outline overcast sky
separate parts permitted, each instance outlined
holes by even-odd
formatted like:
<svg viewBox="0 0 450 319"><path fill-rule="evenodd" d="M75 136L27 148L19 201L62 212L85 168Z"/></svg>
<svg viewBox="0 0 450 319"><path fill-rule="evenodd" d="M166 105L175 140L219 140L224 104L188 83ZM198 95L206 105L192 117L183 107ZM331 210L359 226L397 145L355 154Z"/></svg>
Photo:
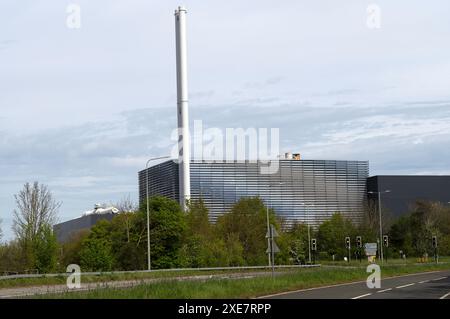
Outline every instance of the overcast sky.
<svg viewBox="0 0 450 319"><path fill-rule="evenodd" d="M305 159L339 159L370 160L370 174L450 174L450 3L446 1L264 1L187 1L183 3L187 7L189 78L191 121L201 119L207 127L280 127L281 149L301 152ZM50 1L46 0L1 0L0 9L0 216L6 237L11 238L11 213L15 205L13 196L25 182L37 180L48 185L62 205L59 214L60 222L78 216L96 203L115 202L128 195L137 200L137 174L149 157L168 154L173 145L169 135L176 124L174 9L181 3L177 1L117 0ZM72 2L81 7L81 29L67 28L67 7ZM366 7L373 2L381 9L381 28L368 28Z"/></svg>

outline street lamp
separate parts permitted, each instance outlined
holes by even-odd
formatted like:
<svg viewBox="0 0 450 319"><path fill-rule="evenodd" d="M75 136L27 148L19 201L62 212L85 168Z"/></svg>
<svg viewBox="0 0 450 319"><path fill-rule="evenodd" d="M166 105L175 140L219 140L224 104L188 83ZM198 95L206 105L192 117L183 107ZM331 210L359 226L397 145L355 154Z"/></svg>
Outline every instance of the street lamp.
<svg viewBox="0 0 450 319"><path fill-rule="evenodd" d="M271 238L270 237L270 232L269 213L269 207L271 204L271 195L269 192L268 200L268 204L266 208L267 229L267 234L269 235L267 239L268 247L271 247L270 242ZM272 253L273 252L269 252L268 255L268 265L273 267L274 262L271 257ZM283 182L279 182L278 185L282 185L284 184ZM269 184L269 188L271 191L272 184Z"/></svg>
<svg viewBox="0 0 450 319"><path fill-rule="evenodd" d="M308 232L308 254L309 264L313 263L312 262L311 257L311 246L310 229L310 224L311 223L307 222ZM304 203L300 203L301 205L305 207L306 214L309 216L308 209L306 208L310 207L314 207L314 204L312 204L308 205Z"/></svg>
<svg viewBox="0 0 450 319"><path fill-rule="evenodd" d="M383 240L382 223L381 204L381 194L384 193L389 193L392 191L388 190L383 191L379 192L375 191L370 191L367 193L372 194L377 194L378 196L378 202L379 218L380 236L380 254L381 261L382 265L384 261L383 252Z"/></svg>
<svg viewBox="0 0 450 319"><path fill-rule="evenodd" d="M150 245L150 228L149 207L149 180L148 176L149 172L148 167L149 163L156 160L170 158L170 156L160 156L162 157L157 157L151 158L147 161L146 166L146 191L147 221L147 241L148 265L148 269L150 272L151 268Z"/></svg>

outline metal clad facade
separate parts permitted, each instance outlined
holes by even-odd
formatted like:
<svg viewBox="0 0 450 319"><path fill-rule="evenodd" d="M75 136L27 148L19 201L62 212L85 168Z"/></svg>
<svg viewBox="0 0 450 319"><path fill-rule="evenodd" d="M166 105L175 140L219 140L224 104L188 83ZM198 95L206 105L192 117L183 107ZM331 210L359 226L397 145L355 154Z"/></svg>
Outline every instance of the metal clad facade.
<svg viewBox="0 0 450 319"><path fill-rule="evenodd" d="M367 184L368 191L375 192L383 192L390 189L390 193L382 193L381 198L382 208L388 213L395 217L411 212L414 208L415 204L417 200L440 202L446 206L450 200L450 176L440 176L412 175L408 176L390 175L379 175L368 178ZM370 200L378 201L377 194L370 194L369 197Z"/></svg>
<svg viewBox="0 0 450 319"><path fill-rule="evenodd" d="M116 214L112 213L107 213L103 214L92 214L84 216L64 222L54 225L53 228L58 242L62 243L66 242L70 240L72 235L74 235L79 232L84 230L88 230L94 226L98 221L104 219L109 221L113 219Z"/></svg>
<svg viewBox="0 0 450 319"><path fill-rule="evenodd" d="M139 183L139 199L140 203L145 200L147 191L146 184L148 178L149 183L148 193L150 197L160 195L179 201L179 187L178 168L178 164L170 160L151 167L138 173Z"/></svg>
<svg viewBox="0 0 450 319"><path fill-rule="evenodd" d="M317 225L327 219L335 212L340 212L355 221L360 219L367 199L366 192L366 181L369 169L367 161L304 160L279 160L279 169L275 174L260 174L261 162L207 162L191 161L191 199L203 198L210 211L210 215L212 220L229 211L233 204L241 198L258 196L270 207L289 224L296 222L307 222L313 225ZM176 200L178 195L170 191L169 184L174 184L173 189L177 189L176 164L171 161L149 168L150 183L149 192L150 196L163 195ZM139 175L140 187L140 200L145 199L145 171L141 171ZM313 205L305 208L302 204Z"/></svg>

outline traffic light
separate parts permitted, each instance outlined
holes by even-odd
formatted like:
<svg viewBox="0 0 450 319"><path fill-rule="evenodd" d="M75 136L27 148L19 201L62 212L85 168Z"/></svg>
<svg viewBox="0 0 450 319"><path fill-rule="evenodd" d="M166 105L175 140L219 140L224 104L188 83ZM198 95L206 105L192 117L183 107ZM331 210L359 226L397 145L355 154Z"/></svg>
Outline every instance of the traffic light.
<svg viewBox="0 0 450 319"><path fill-rule="evenodd" d="M317 249L317 242L315 238L311 239L311 249L312 251L316 251Z"/></svg>
<svg viewBox="0 0 450 319"><path fill-rule="evenodd" d="M437 248L437 236L432 236L432 244L433 248Z"/></svg>
<svg viewBox="0 0 450 319"><path fill-rule="evenodd" d="M388 237L389 236L385 235L383 237L383 243L385 247L388 247L389 245Z"/></svg>
<svg viewBox="0 0 450 319"><path fill-rule="evenodd" d="M357 236L356 239L356 244L357 248L361 248L362 246L362 238L361 236Z"/></svg>
<svg viewBox="0 0 450 319"><path fill-rule="evenodd" d="M351 245L350 244L350 237L345 237L346 248L349 249L350 249Z"/></svg>

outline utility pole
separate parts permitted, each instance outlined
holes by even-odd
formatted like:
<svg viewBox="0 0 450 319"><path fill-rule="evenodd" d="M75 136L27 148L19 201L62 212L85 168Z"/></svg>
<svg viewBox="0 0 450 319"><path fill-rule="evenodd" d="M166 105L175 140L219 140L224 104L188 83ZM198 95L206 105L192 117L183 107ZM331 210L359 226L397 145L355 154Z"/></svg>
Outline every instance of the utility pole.
<svg viewBox="0 0 450 319"><path fill-rule="evenodd" d="M272 263L272 278L274 278L274 266L275 262L274 260L275 252L274 237L274 233L273 229L274 227L275 226L271 225L270 230L271 249Z"/></svg>
<svg viewBox="0 0 450 319"><path fill-rule="evenodd" d="M308 229L308 257L309 263L310 265L312 261L311 258L311 242L310 229L310 225L309 221L310 220L306 221ZM305 203L300 203L301 205L305 207L305 211L307 216L309 216L309 207L314 207L314 204L308 205Z"/></svg>
<svg viewBox="0 0 450 319"><path fill-rule="evenodd" d="M310 226L308 222L308 236L309 252L309 264L311 265L312 262L311 257L311 241L310 230Z"/></svg>
<svg viewBox="0 0 450 319"><path fill-rule="evenodd" d="M382 220L381 201L381 194L384 193L389 193L390 191L391 190L386 190L381 192L379 191L370 191L367 193L371 194L375 194L375 192L378 196L378 201L379 221L379 229L380 235L379 239L380 249L380 257L382 265L384 261L383 252L383 244L382 240L383 240Z"/></svg>
<svg viewBox="0 0 450 319"><path fill-rule="evenodd" d="M378 192L378 200L379 218L380 236L380 243L381 241L380 249L380 256L382 265L384 263L383 248L383 243L381 242L382 238L383 238L382 226L382 222L381 205L381 192Z"/></svg>
<svg viewBox="0 0 450 319"><path fill-rule="evenodd" d="M267 227L267 231L269 235L270 233L269 214L269 208L267 205L266 210ZM271 255L272 254L268 253L268 266L270 267L272 263L271 262ZM267 239L268 248L272 247L271 246L270 239L270 235Z"/></svg>

